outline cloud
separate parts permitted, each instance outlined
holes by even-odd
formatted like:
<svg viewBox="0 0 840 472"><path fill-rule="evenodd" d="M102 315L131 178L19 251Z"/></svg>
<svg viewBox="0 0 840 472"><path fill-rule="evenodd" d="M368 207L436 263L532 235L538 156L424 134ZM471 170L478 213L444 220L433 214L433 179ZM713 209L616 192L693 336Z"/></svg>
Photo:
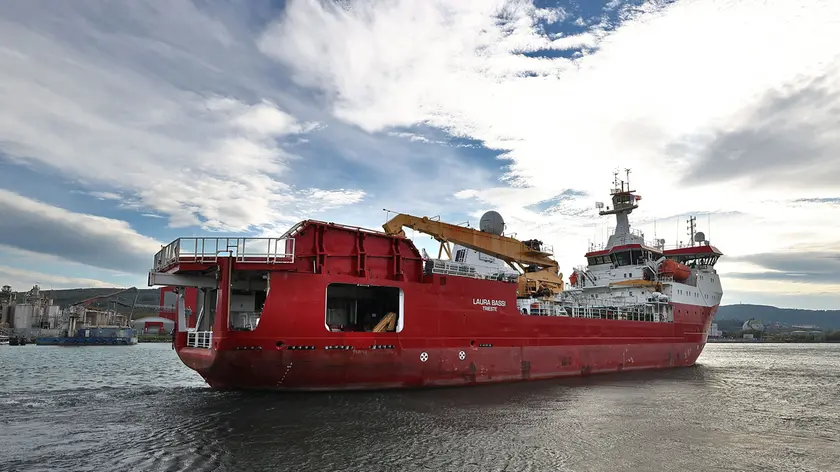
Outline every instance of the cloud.
<svg viewBox="0 0 840 472"><path fill-rule="evenodd" d="M259 93L272 90L266 71L250 76L265 61L243 34L242 14L225 23L218 20L226 8L219 3L202 10L189 3L176 3L162 11L149 3L134 2L130 5L111 6L101 11L92 5L58 6L45 10L31 4L6 4L0 12L0 55L5 66L0 73L0 87L13 92L0 94L0 150L14 163L57 170L89 188L97 198L120 201L124 207L167 216L172 227L199 226L211 230L239 231L298 218L295 209L302 201L313 201L312 191L291 184L290 165L301 157L289 150L302 135L316 131L319 123L300 119L278 104L281 99L291 107L299 102L281 93Z"/></svg>
<svg viewBox="0 0 840 472"><path fill-rule="evenodd" d="M569 203L581 198L589 196L587 192L579 190L567 189L559 194L549 199L544 200L529 206L526 209L548 215L559 213L563 213L569 216L582 216L581 208L570 208Z"/></svg>
<svg viewBox="0 0 840 472"><path fill-rule="evenodd" d="M160 242L139 234L123 221L87 214L75 213L40 202L0 189L0 239L0 244L36 253L53 255L66 260L104 269L141 273L147 271L155 253L160 250Z"/></svg>
<svg viewBox="0 0 840 472"><path fill-rule="evenodd" d="M730 261L749 263L764 270L749 272L733 272L726 274L730 277L752 280L774 280L816 284L828 284L840 286L840 250L827 249L823 251L782 252L754 254L732 257Z"/></svg>
<svg viewBox="0 0 840 472"><path fill-rule="evenodd" d="M840 143L840 88L834 84L835 79L824 76L817 79L795 84L782 90L772 90L757 104L750 107L734 126L730 125L723 129L710 132L708 136L699 136L687 139L690 143L672 146L675 152L691 152L692 148L700 149L688 172L683 176L682 183L689 185L720 181L745 180L754 185L813 186L834 187L840 178L840 161L837 157Z"/></svg>
<svg viewBox="0 0 840 472"><path fill-rule="evenodd" d="M313 203L322 207L326 206L331 209L360 202L366 194L362 191L356 190L344 190L346 189L333 190L309 189L306 193L306 198L311 199Z"/></svg>
<svg viewBox="0 0 840 472"><path fill-rule="evenodd" d="M754 303L749 300L761 300L761 304L783 308L818 310L836 310L840 303L840 296L836 289L832 289L821 291L815 291L804 294L800 291L763 292L731 290L731 289L724 294L725 304ZM794 287L802 287L802 284L798 284Z"/></svg>
<svg viewBox="0 0 840 472"><path fill-rule="evenodd" d="M81 288L114 287L114 284L94 279L64 276L52 274L48 274L0 265L0 286L5 285L9 285L18 290L27 290L36 284L40 285L43 290L67 288Z"/></svg>
<svg viewBox="0 0 840 472"><path fill-rule="evenodd" d="M741 110L760 101L755 91L780 89L811 70L834 78L836 54L830 46L839 5L816 1L806 11L786 2L712 2L648 3L626 12L614 28L602 26L593 30L597 47L575 59L530 57L522 53L550 49L552 39L539 28L539 18L529 1L489 2L478 1L440 2L394 1L383 4L361 0L347 7L309 0L290 1L283 17L269 28L259 44L263 51L293 70L296 83L324 92L337 117L371 131L427 124L483 142L487 147L503 150L510 163L510 178L528 186L597 189L615 166L644 166L635 181L657 199L666 198L672 187L660 183L688 170L698 155L671 156L671 146L697 130L717 130L722 120L731 126L746 125L753 117ZM705 196L713 205L724 199L713 194ZM412 31L411 37L399 35L398 31ZM744 35L744 24L750 25L750 35ZM715 35L707 35L709 26L714 25ZM687 194L702 195L706 188ZM537 201L520 201L524 206Z"/></svg>
<svg viewBox="0 0 840 472"><path fill-rule="evenodd" d="M808 203L821 204L840 205L840 197L822 197L820 198L810 198L800 199L794 200L794 203Z"/></svg>

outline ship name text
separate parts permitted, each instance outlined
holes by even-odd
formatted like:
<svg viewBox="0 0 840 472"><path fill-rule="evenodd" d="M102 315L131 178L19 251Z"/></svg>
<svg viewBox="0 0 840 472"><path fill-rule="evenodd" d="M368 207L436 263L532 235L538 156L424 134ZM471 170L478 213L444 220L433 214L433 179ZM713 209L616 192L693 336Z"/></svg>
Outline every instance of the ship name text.
<svg viewBox="0 0 840 472"><path fill-rule="evenodd" d="M498 311L498 307L505 307L506 305L505 300L501 300L483 299L475 298L473 300L473 304L482 306L483 310L488 311Z"/></svg>

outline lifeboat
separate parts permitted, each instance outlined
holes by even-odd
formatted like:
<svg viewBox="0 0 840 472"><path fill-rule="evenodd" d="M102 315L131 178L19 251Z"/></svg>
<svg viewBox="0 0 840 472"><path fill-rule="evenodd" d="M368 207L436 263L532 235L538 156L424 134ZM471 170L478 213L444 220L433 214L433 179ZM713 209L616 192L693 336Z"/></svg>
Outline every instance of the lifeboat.
<svg viewBox="0 0 840 472"><path fill-rule="evenodd" d="M578 277L577 272L573 272L571 276L570 277L570 285L575 286L577 285Z"/></svg>
<svg viewBox="0 0 840 472"><path fill-rule="evenodd" d="M661 263L658 270L659 274L665 276L672 276L674 280L682 282L688 278L691 274L691 269L687 266L671 259L667 259Z"/></svg>

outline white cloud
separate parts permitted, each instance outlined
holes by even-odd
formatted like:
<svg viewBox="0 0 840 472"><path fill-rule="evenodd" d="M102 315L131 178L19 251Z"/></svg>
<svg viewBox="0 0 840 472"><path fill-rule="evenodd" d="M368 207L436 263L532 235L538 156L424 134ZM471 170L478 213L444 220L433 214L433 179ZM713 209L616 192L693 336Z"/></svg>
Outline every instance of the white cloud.
<svg viewBox="0 0 840 472"><path fill-rule="evenodd" d="M101 200L121 200L122 196L116 193L112 192L89 192L89 195Z"/></svg>
<svg viewBox="0 0 840 472"><path fill-rule="evenodd" d="M125 207L168 216L172 227L199 225L207 229L239 231L292 219L295 207L307 193L289 185L289 164L297 158L286 149L286 143L317 128L316 122L302 121L259 92L269 90L265 75L249 78L253 57L264 59L235 32L188 4L173 5L171 10L159 10L138 4L110 11L106 22L95 9L58 7L47 11L25 4L4 5L0 21L0 56L4 65L0 72L0 87L9 92L0 94L0 141L6 157L14 162L53 168L94 190L93 195L100 199L121 200ZM135 27L150 29L132 34ZM220 75L231 77L225 81L216 78Z"/></svg>
<svg viewBox="0 0 840 472"><path fill-rule="evenodd" d="M535 11L522 1L495 2L473 1L444 2L394 1L385 4L359 0L346 9L310 0L291 1L284 18L268 30L261 43L262 49L294 70L297 82L326 90L334 99L335 115L371 130L428 123L481 140L495 148L509 150L515 174L535 185L600 187L614 166L625 163L645 165L644 174L635 175L639 184L659 182L682 168L663 166L671 161L662 147L678 137L745 118L737 114L761 98L762 92L829 70L836 54L829 45L836 36L832 19L840 15L840 4L816 1L806 10L788 2L680 2L665 8L644 7L641 14L599 40L597 52L574 61L523 57L519 52L551 47L551 40L534 28ZM522 73L544 71L544 77L522 77ZM709 25L714 25L715 35L707 35ZM497 21L503 11L508 21ZM412 36L396 34L410 29Z"/></svg>
<svg viewBox="0 0 840 472"><path fill-rule="evenodd" d="M0 286L5 285L11 285L13 289L25 291L37 284L44 290L68 288L85 288L114 287L114 284L94 279L64 276L52 274L48 274L0 265Z"/></svg>
<svg viewBox="0 0 840 472"><path fill-rule="evenodd" d="M594 223L594 201L605 201L614 167L633 167L632 183L645 197L635 219L702 211L735 211L732 217L714 217L714 241L727 254L738 255L790 247L792 236L807 244L824 244L831 238L824 210L794 209L778 202L781 193L788 199L835 196L840 167L824 156L840 156L840 136L833 132L840 100L840 66L836 50L840 2L814 0L806 3L740 0L652 2L621 14L623 21L612 31L604 21L580 35L552 37L536 26L540 15L530 2L522 0L487 2L479 0L440 1L394 0L385 3L359 0L346 7L313 0L289 1L285 15L267 30L260 43L261 49L292 70L297 83L320 90L330 99L336 116L371 132L428 125L484 142L486 146L506 152L512 182L521 188L480 188L465 181L459 197L476 199L489 209L501 209L512 230L551 241L562 248L561 259L577 262L600 223ZM708 158L721 134L765 139L797 122L809 126L820 150L809 155L806 140L790 139L792 150L777 161L752 164L767 177L730 183L718 178L679 181ZM522 208L561 193L565 189L579 189L590 193L563 214L548 216ZM590 51L575 59L522 56L523 51L580 48ZM788 171L780 164L808 158L809 167L800 169L798 180L784 178ZM711 157L719 167L738 157L730 141L726 149ZM761 136L743 131L755 125L756 113L770 110L780 115L763 117ZM821 102L816 109L811 101L789 98L815 92L818 85ZM757 146L755 138L742 146Z"/></svg>
<svg viewBox="0 0 840 472"><path fill-rule="evenodd" d="M307 193L307 198L312 199L314 204L319 205L325 205L331 208L357 203L362 200L365 194L363 191L342 189L338 190L330 190L310 189Z"/></svg>
<svg viewBox="0 0 840 472"><path fill-rule="evenodd" d="M35 253L52 255L67 260L95 267L120 271L142 272L149 266L155 253L160 250L161 244L154 239L139 234L124 221L89 214L75 213L4 190L0 190L0 244Z"/></svg>

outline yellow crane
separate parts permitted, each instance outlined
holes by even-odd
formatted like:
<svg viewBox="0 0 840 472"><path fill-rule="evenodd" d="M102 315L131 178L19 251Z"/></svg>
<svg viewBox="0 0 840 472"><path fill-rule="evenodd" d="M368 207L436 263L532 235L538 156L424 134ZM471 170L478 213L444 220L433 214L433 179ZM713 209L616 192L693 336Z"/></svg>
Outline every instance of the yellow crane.
<svg viewBox="0 0 840 472"><path fill-rule="evenodd" d="M543 251L539 242L533 240L524 242L514 238L430 219L406 214L398 214L382 225L387 234L405 237L404 227L408 227L431 236L441 243L440 258L444 250L451 260L452 256L448 243L453 243L475 250L502 260L515 270L521 273L519 280L519 295L549 294L562 291L564 287L563 275L559 271L559 266L549 253Z"/></svg>

